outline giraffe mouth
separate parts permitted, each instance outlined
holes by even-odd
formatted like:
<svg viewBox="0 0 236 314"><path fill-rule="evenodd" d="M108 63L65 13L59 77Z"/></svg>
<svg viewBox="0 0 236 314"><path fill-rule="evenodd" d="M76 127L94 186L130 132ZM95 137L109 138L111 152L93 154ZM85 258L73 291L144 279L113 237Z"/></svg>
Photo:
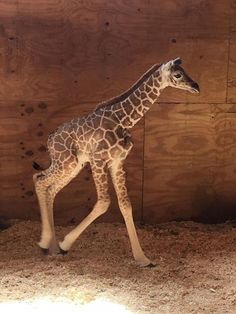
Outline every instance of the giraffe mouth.
<svg viewBox="0 0 236 314"><path fill-rule="evenodd" d="M191 84L190 88L190 92L195 94L199 94L200 93L200 89L198 84L195 82Z"/></svg>

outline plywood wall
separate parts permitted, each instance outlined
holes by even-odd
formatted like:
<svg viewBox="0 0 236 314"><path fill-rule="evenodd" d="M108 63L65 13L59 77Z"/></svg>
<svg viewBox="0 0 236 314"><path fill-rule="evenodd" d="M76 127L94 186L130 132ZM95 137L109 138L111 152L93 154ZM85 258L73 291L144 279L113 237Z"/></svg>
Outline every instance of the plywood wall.
<svg viewBox="0 0 236 314"><path fill-rule="evenodd" d="M103 0L81 1L51 0L0 0L0 163L1 169L0 216L13 218L36 219L40 217L32 182L33 171L31 164L34 159L43 164L49 163L45 147L48 134L61 123L90 112L98 102L119 94L129 86L154 63L160 63L179 56L183 59L185 69L200 83L201 95L197 97L179 90L167 89L143 120L133 131L135 146L127 161L128 183L136 220L154 223L176 219L192 219L208 221L215 221L236 215L236 114L236 1L178 0L157 1L129 0ZM95 200L95 192L89 167L57 196L55 210L56 222L61 223L77 222L90 211ZM121 220L113 192L113 206L103 220Z"/></svg>

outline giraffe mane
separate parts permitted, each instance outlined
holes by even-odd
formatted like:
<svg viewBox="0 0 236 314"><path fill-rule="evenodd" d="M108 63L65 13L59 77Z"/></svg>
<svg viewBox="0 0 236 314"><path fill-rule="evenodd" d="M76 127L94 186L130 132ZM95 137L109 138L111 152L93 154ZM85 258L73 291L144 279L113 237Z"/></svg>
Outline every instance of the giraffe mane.
<svg viewBox="0 0 236 314"><path fill-rule="evenodd" d="M98 104L95 109L98 109L103 108L107 106L110 106L125 100L128 97L145 81L162 65L159 65L155 64L146 72L133 84L129 89L119 95L109 99L105 101L103 101Z"/></svg>

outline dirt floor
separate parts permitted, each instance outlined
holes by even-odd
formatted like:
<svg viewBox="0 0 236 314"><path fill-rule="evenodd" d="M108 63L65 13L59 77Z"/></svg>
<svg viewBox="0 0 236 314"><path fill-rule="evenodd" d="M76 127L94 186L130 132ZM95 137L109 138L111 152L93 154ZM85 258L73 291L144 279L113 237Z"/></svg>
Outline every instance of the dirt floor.
<svg viewBox="0 0 236 314"><path fill-rule="evenodd" d="M138 233L146 255L158 263L157 268L139 268L133 261L126 230L123 224L94 224L82 234L81 238L77 241L67 256L44 256L35 243L39 240L40 226L38 222L26 222L14 221L13 225L9 228L0 232L0 313L12 313L21 310L25 313L50 313L55 310L59 313L151 313L221 313L236 313L236 224L230 223L215 225L205 225L189 222L184 222L161 224L155 227L149 226L138 226ZM73 226L68 227L57 227L58 238L61 239Z"/></svg>

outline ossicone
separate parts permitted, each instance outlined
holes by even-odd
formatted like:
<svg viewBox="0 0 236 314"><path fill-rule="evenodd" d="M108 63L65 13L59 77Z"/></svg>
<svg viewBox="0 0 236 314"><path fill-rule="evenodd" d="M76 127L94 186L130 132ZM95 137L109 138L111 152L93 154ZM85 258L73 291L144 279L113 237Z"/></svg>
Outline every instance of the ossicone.
<svg viewBox="0 0 236 314"><path fill-rule="evenodd" d="M173 60L173 64L178 65L179 65L183 62L182 61L179 57Z"/></svg>

